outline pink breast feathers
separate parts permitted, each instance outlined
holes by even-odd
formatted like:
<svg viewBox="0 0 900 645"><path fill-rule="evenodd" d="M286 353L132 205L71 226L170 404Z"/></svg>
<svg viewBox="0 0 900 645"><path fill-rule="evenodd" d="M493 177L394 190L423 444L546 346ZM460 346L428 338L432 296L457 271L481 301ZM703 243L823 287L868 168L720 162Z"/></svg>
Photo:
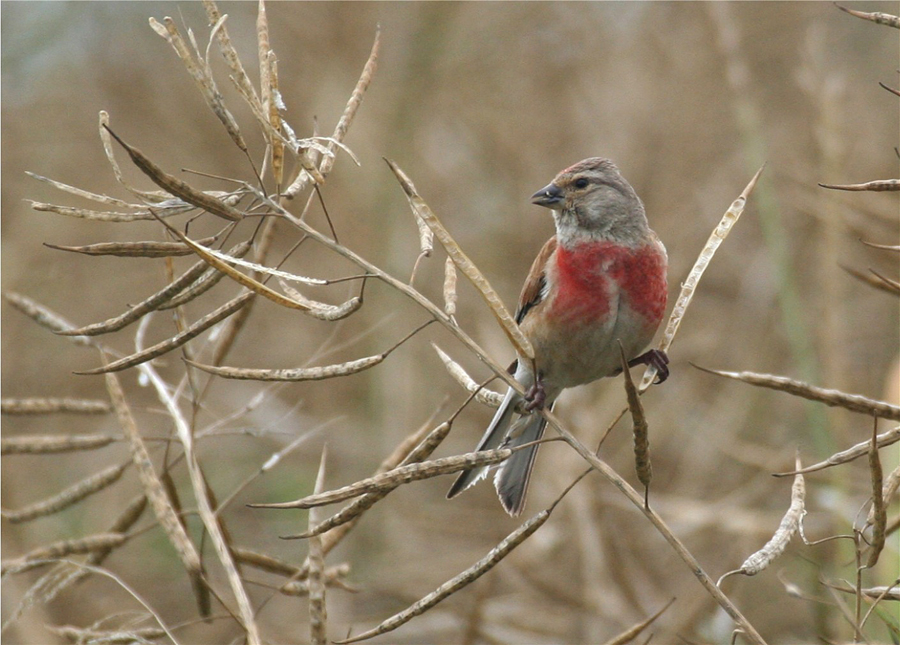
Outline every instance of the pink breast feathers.
<svg viewBox="0 0 900 645"><path fill-rule="evenodd" d="M559 289L553 309L572 321L588 322L609 314L609 280L615 281L630 306L647 320L648 325L657 326L664 315L667 299L666 266L665 256L652 243L633 250L610 242L591 242L568 249L559 246L556 253L557 275Z"/></svg>

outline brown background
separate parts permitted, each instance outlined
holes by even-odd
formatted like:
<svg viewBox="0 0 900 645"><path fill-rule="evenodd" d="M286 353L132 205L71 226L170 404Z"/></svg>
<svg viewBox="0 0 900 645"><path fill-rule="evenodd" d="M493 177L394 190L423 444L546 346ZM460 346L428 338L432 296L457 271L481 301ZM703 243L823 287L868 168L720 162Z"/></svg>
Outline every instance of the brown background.
<svg viewBox="0 0 900 645"><path fill-rule="evenodd" d="M746 214L711 265L672 349L672 378L646 396L654 464L652 503L714 578L767 541L788 504L790 483L768 475L789 468L796 447L808 463L868 437L869 420L706 375L687 364L783 374L879 398L896 396L897 300L857 283L838 267L877 268L897 279L895 257L864 247L857 239L897 245L897 201L894 193L835 193L816 187L817 182L851 183L897 176L898 101L876 84L897 85L897 31L852 18L829 3L806 3L451 4L272 3L268 11L288 120L300 136L331 132L355 83L380 22L383 42L378 71L346 141L362 165L342 154L323 192L342 242L399 277L408 277L417 253L417 233L404 197L381 157L394 158L511 307L534 254L552 231L551 219L527 199L560 169L589 155L613 158L641 196L670 257L670 303L713 226L764 160L769 165ZM30 210L25 199L87 206L23 175L27 170L101 193L127 198L112 176L97 137L97 112L108 110L115 130L170 172L185 168L250 180L251 170L204 104L168 45L147 27L148 16L184 18L204 47L208 33L199 3L3 4L2 287L27 294L79 324L104 320L159 288L164 276L156 260L75 257L40 245L161 238L158 225L85 222ZM728 642L732 626L656 532L610 485L593 475L575 489L546 526L490 575L380 642L601 642L678 597L656 628L658 642ZM305 512L250 511L245 502L288 500L310 492L323 442L329 446L328 484L336 487L368 475L393 446L443 405L442 420L464 399L426 341L434 340L482 380L487 370L435 325L370 372L340 380L266 388L253 382L215 382L200 425L223 418L266 389L266 401L228 427L266 435L231 434L200 445L200 460L222 499L295 435L314 433L285 463L244 490L225 515L236 542L301 561L306 545L277 539L304 526ZM349 561L360 593L330 592L331 637L371 626L469 566L520 523L504 516L489 484L448 503L444 478L405 487L377 506L328 562ZM364 309L337 328L261 301L228 364L280 368L338 362L382 351L427 318L409 302L380 284L370 284ZM816 575L851 577L850 552L794 543L779 564L755 578L730 580L725 589L772 644L848 636L833 607L787 595L779 576L816 599L827 596ZM97 355L53 336L3 304L3 396L106 396L102 379L70 374L97 365ZM158 528L134 540L107 563L172 623L195 617L187 580ZM17 509L128 455L124 444L82 456L4 458L2 506ZM102 530L139 487L131 470L119 485L55 517L3 528L3 558L16 556L41 543ZM32 609L7 635L11 642L50 642L42 623L82 625L137 605L109 580L93 580L48 605ZM807 530L814 538L845 531L868 495L868 472L862 462L809 480ZM565 394L556 410L591 444L623 403L620 381L605 381ZM541 451L526 516L547 505L585 465L560 443ZM459 322L501 363L513 354L478 295L461 280ZM305 600L277 598L259 616L266 636L276 642L305 642ZM4 418L4 434L118 431L112 417ZM255 80L255 4L225 4L231 36ZM138 386L134 369L121 375L146 435L162 437L170 430L151 391ZM490 417L490 410L472 407L461 416L439 456L470 449ZM308 242L289 268L330 278L354 272ZM613 431L602 456L633 481L630 437L624 424ZM220 85L259 159L262 138L216 62ZM440 303L444 255L437 253L422 266L416 285ZM223 642L235 636L227 620L181 632L186 642ZM4 582L4 620L34 579L24 576ZM237 291L224 283L188 311L196 318ZM148 343L171 335L171 321L160 313L148 332ZM128 329L107 339L121 353L133 352L135 331ZM883 556L882 585L897 572L895 539ZM308 295L338 303L352 289L342 285ZM184 370L172 354L159 367L174 382ZM898 13L898 3L865 3L855 8ZM465 635L475 611L481 613L481 634ZM296 238L284 228L274 258ZM151 184L129 167L128 178L145 189ZM201 189L224 189L214 180L194 179ZM271 592L251 586L257 603ZM320 208L310 221L324 227Z"/></svg>

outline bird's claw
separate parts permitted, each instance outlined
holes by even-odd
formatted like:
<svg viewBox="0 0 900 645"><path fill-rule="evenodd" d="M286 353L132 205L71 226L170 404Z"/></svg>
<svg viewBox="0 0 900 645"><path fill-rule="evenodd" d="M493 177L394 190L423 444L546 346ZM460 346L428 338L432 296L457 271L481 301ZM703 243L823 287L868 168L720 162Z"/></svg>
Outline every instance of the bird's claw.
<svg viewBox="0 0 900 645"><path fill-rule="evenodd" d="M542 381L538 380L527 390L525 397L524 411L529 412L543 409L546 401L546 393Z"/></svg>
<svg viewBox="0 0 900 645"><path fill-rule="evenodd" d="M665 351L656 349L652 349L639 356L631 360L628 364L631 367L641 364L654 367L657 371L657 378L653 384L661 384L669 377L669 371L668 367L669 359Z"/></svg>

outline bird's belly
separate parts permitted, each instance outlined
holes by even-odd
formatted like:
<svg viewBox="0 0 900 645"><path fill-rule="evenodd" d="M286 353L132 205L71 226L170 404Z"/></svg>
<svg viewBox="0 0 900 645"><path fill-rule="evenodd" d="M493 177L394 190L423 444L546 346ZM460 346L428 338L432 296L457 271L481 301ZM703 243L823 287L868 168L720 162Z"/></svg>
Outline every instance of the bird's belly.
<svg viewBox="0 0 900 645"><path fill-rule="evenodd" d="M656 326L649 323L645 317L626 305L614 301L616 308L594 315L588 310L577 316L568 316L558 319L556 324L542 326L530 335L535 352L536 363L542 378L548 387L559 390L584 384L618 373L621 369L621 356L618 344L620 340L627 359L635 358L652 339Z"/></svg>

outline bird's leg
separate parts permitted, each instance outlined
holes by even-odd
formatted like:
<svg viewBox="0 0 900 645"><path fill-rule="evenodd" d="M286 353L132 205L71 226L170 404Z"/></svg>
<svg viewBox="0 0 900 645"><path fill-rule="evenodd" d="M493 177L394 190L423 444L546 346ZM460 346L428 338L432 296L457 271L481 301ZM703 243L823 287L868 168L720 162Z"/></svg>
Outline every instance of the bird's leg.
<svg viewBox="0 0 900 645"><path fill-rule="evenodd" d="M669 359L665 351L656 349L652 349L639 356L629 361L628 365L631 367L641 364L655 367L657 371L657 379L654 384L660 384L668 378L669 374L669 370L667 366Z"/></svg>
<svg viewBox="0 0 900 645"><path fill-rule="evenodd" d="M526 392L524 409L526 412L530 412L543 409L546 401L546 394L542 379L538 378L535 382Z"/></svg>

